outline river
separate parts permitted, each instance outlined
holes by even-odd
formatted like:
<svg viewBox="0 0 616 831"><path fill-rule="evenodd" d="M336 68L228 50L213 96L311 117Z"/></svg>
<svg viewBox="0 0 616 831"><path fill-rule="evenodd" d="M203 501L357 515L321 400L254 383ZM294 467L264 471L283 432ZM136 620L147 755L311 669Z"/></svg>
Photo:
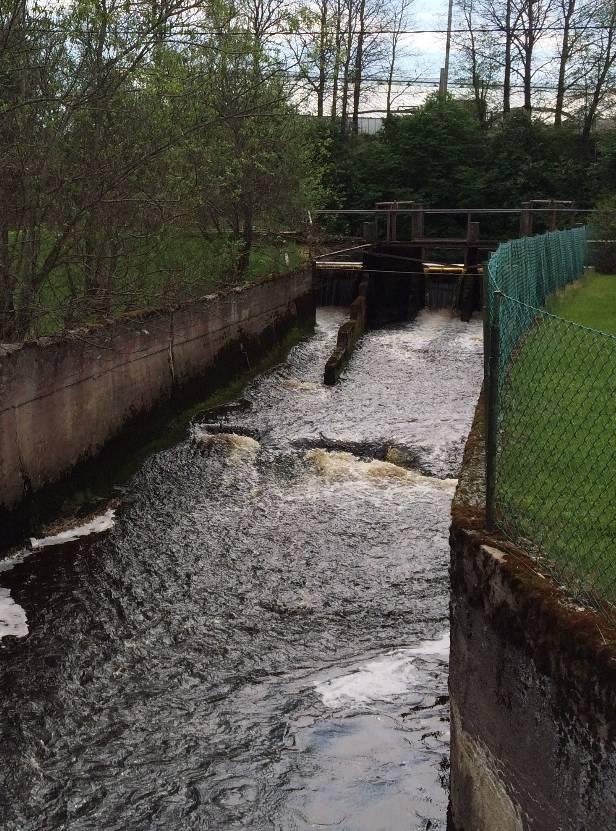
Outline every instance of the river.
<svg viewBox="0 0 616 831"><path fill-rule="evenodd" d="M422 312L416 321L369 332L362 340L341 383L330 389L320 383L344 311L322 308L314 334L292 349L286 361L251 382L236 405L197 417L184 441L149 458L131 481L117 510L109 510L77 540L28 546L0 564L0 637L3 738L0 826L8 831L168 829L393 831L445 829L448 794L448 526L455 479L479 391L482 369L482 322L464 324L446 314Z"/></svg>

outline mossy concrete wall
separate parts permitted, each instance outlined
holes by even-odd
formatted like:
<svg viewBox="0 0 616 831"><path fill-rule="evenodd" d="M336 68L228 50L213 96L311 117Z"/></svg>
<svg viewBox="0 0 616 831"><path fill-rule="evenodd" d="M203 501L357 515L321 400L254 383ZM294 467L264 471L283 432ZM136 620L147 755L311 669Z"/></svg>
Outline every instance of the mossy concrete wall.
<svg viewBox="0 0 616 831"><path fill-rule="evenodd" d="M300 318L315 318L311 273L304 271L271 278L260 283L209 296L175 308L133 315L60 337L0 347L0 521L9 521L12 512L26 497L65 476L77 464L96 455L106 443L120 434L126 427L191 385L196 386L214 365L233 352L249 366ZM204 387L200 392L203 398L211 391Z"/></svg>
<svg viewBox="0 0 616 831"><path fill-rule="evenodd" d="M453 511L451 538L451 648L450 671L451 722L451 831L591 831L616 828L616 634L595 613L580 608L519 549L484 530L483 457L483 407L481 403L469 438Z"/></svg>

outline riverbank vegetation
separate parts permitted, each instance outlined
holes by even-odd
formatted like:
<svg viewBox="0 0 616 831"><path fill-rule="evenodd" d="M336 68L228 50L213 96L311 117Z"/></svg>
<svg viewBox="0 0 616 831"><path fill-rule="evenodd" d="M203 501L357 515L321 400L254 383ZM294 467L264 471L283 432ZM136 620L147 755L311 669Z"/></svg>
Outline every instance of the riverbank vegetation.
<svg viewBox="0 0 616 831"><path fill-rule="evenodd" d="M256 241L256 231L282 230L302 223L320 188L297 109L290 104L291 90L263 28L266 23L248 3L240 7L222 2L207 7L176 0L157 2L102 0L32 4L15 0L0 0L0 342L15 340L130 308L178 301L220 285L241 282L297 260L297 248Z"/></svg>
<svg viewBox="0 0 616 831"><path fill-rule="evenodd" d="M581 280L567 287L565 291L550 299L547 306L549 312L557 316L590 328L616 336L616 275L609 275L592 272L587 272Z"/></svg>
<svg viewBox="0 0 616 831"><path fill-rule="evenodd" d="M131 310L166 307L228 287L241 281L253 281L268 275L296 269L307 261L305 247L280 237L258 238L252 242L248 264L240 277L237 271L237 245L231 237L205 236L171 228L145 235L143 240L138 240L127 250L117 253L115 274L103 307L91 301L84 284L84 270L72 262L53 270L33 301L29 327L38 335L51 335L98 319L102 316L114 316Z"/></svg>
<svg viewBox="0 0 616 831"><path fill-rule="evenodd" d="M616 189L616 130L593 131L610 113L616 68L616 3L585 0L570 4L547 3L546 16L533 16L534 3L521 1L515 17L500 26L506 40L484 38L505 5L501 0L459 4L452 95L419 93L407 115L394 113L417 79L414 58L404 40L413 21L411 0L317 0L312 4L282 0L221 0L209 5L182 0L56 0L39 4L19 0L0 0L0 342L16 341L135 308L177 302L221 285L237 284L297 260L295 248L262 239L289 230L316 233L311 223L316 208L370 208L376 200L415 199L432 206L517 207L523 199L550 196L588 205ZM376 136L360 135L361 115L385 99L385 122ZM323 221L324 230L358 234L359 222ZM546 56L536 50L555 31L560 47ZM541 57L541 72L531 71Z"/></svg>
<svg viewBox="0 0 616 831"><path fill-rule="evenodd" d="M368 207L376 201L414 199L431 207L520 207L523 201L538 198L573 200L580 207L591 207L616 192L616 130L607 129L585 139L576 125L558 128L519 110L482 126L466 102L436 95L410 115L388 119L377 136L344 137L332 123L322 125L330 148L329 195L331 206ZM613 200L607 207L601 233L612 234L614 223L609 224L608 216L614 212Z"/></svg>

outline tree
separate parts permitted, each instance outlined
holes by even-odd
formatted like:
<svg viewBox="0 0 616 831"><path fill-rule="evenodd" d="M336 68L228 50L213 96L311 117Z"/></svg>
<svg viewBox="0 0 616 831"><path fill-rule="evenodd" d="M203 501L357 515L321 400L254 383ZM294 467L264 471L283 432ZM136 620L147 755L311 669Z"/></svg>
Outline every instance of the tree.
<svg viewBox="0 0 616 831"><path fill-rule="evenodd" d="M502 67L503 86L502 103L502 111L506 116L511 110L512 79L514 68L514 46L520 19L520 10L523 6L524 0L478 0L474 10L476 17L479 21L479 26L487 30L494 29L501 37L500 47L494 53Z"/></svg>
<svg viewBox="0 0 616 831"><path fill-rule="evenodd" d="M491 91L498 77L499 62L499 44L491 32L486 32L477 11L477 0L458 0L458 16L464 32L458 45L459 53L459 76L463 83L469 83L472 90L475 111L479 123L483 125L487 123Z"/></svg>
<svg viewBox="0 0 616 831"><path fill-rule="evenodd" d="M482 184L481 174L485 144L479 124L466 107L450 98L437 94L429 98L423 106L409 116L393 118L385 125L384 141L395 156L396 195L384 193L382 198L414 198L427 203L434 207L450 206L453 199L459 204L474 204L481 194Z"/></svg>
<svg viewBox="0 0 616 831"><path fill-rule="evenodd" d="M247 271L255 223L281 222L310 197L302 179L307 170L302 123L289 103L294 92L278 47L277 34L287 23L282 0L244 0L238 5L221 0L207 9L195 8L186 0L77 0L39 6L15 0L0 0L0 251L0 340L7 341L48 329L106 315L145 302L148 284L167 299L169 291L182 291L177 271L168 271L163 252L156 263L150 254L163 238L180 237L200 228L203 239L214 231L223 242L237 275Z"/></svg>
<svg viewBox="0 0 616 831"><path fill-rule="evenodd" d="M589 29L585 42L582 59L584 69L585 85L582 114L582 137L588 140L595 122L603 107L613 105L613 91L616 80L616 2L612 0L607 3L597 0L594 10L593 20L594 26Z"/></svg>
<svg viewBox="0 0 616 831"><path fill-rule="evenodd" d="M408 54L404 53L401 44L401 33L409 24L411 11L414 5L414 0L401 0L390 9L390 16L385 26L391 31L386 57L387 82L386 103L386 113L387 117L391 116L394 97L393 92L393 81L400 59L403 55L408 58Z"/></svg>
<svg viewBox="0 0 616 831"><path fill-rule="evenodd" d="M537 69L534 62L537 45L554 23L555 0L513 0L512 9L512 17L515 23L511 31L511 35L514 48L517 53L518 61L513 64L514 71L521 79L523 87L524 109L530 114L533 107L533 79Z"/></svg>
<svg viewBox="0 0 616 831"><path fill-rule="evenodd" d="M614 240L616 236L616 195L613 194L604 198L597 204L595 213L592 219L592 233L594 238L600 240ZM616 244L608 242L600 242L595 246L594 255L594 265L598 270L607 274L612 274L616 272Z"/></svg>

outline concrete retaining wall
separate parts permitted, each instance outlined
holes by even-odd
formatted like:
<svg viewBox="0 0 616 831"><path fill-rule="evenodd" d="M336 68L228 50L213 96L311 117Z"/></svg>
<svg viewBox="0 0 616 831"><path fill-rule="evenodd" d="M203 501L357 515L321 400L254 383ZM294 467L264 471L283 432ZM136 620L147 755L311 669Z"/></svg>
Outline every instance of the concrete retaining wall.
<svg viewBox="0 0 616 831"><path fill-rule="evenodd" d="M56 338L0 348L0 513L6 517L26 496L63 477L78 463L95 455L109 440L187 385L196 383L230 350L236 350L250 364L300 317L315 317L311 273L302 271L195 301L174 309L140 314ZM208 394L207 388L201 389L202 398Z"/></svg>
<svg viewBox="0 0 616 831"><path fill-rule="evenodd" d="M483 462L482 411L480 407L468 444L454 508L451 541L451 824L453 831L575 831L616 828L616 636L595 613L579 609L548 578L540 574L525 553L483 530Z"/></svg>

